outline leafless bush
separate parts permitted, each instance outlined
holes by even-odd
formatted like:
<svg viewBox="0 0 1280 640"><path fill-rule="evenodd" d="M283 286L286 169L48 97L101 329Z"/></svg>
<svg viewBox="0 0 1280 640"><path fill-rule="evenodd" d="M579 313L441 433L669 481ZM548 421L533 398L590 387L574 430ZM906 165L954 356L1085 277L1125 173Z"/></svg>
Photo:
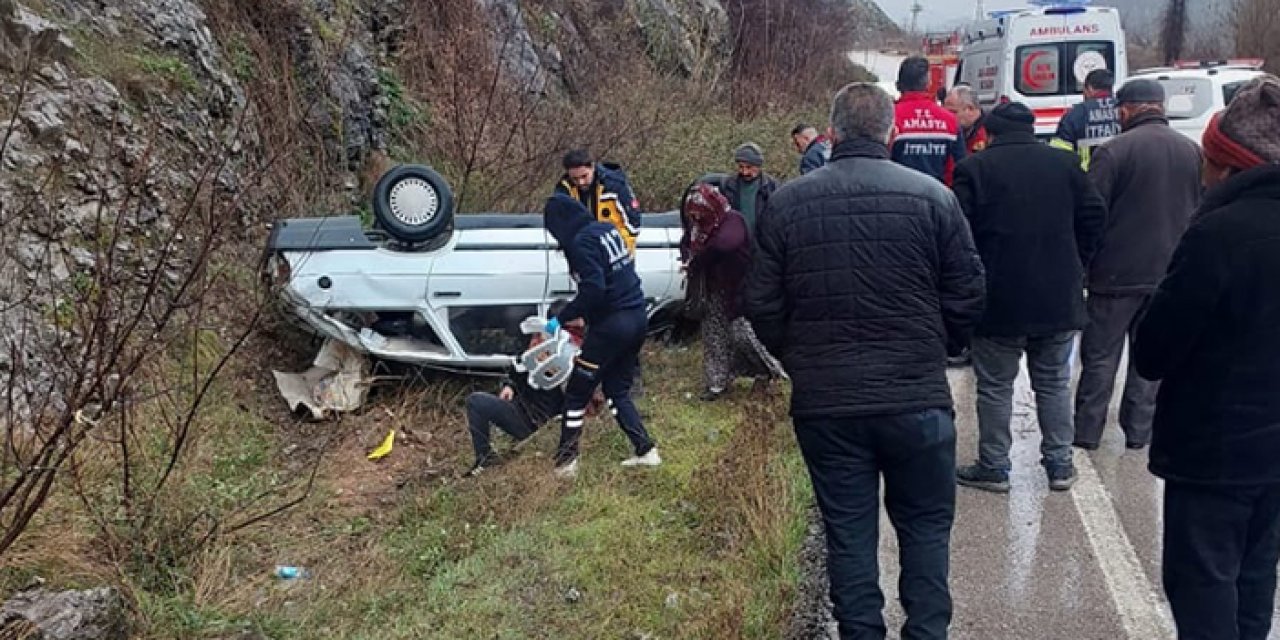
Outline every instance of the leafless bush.
<svg viewBox="0 0 1280 640"><path fill-rule="evenodd" d="M831 0L730 0L727 4L734 41L732 99L739 113L754 114L780 103L784 104L798 100L827 100L838 86L831 86L830 81L847 76L851 66L846 53L853 48L854 32L848 3Z"/></svg>
<svg viewBox="0 0 1280 640"><path fill-rule="evenodd" d="M825 103L833 87L857 79L843 53L849 15L830 0L804 0L795 7L788 3L738 2L740 27L732 34L740 54L729 78L712 60L714 42L695 42L692 61L676 62L645 35L621 5L577 0L528 0L513 14L504 4L467 0L409 2L399 24L403 30L380 69L381 100L389 106L388 155L372 153L361 174L367 188L391 161L430 163L452 183L459 211L534 211L559 174L559 155L578 146L652 176L671 173L645 165L673 155L667 150L652 150L651 143L674 125L739 106L740 116ZM298 33L305 29L330 30L331 48L338 50L351 32L368 24L317 22L293 0L265 4L246 0L213 0L208 12L227 49L248 51L259 63L243 78L263 119L261 145L283 155L271 181L293 194L288 209L315 209L315 193L333 193L332 185L323 183L344 160L332 147L332 132L322 125L334 118L318 117L314 88L301 84L302 76L322 85L334 64ZM647 208L672 205L645 199L649 193L677 193L692 176L682 175L670 184L637 185ZM782 26L769 30L769 47L759 47L758 23L770 16Z"/></svg>
<svg viewBox="0 0 1280 640"><path fill-rule="evenodd" d="M1180 59L1192 59L1209 60L1227 57L1233 54L1232 43L1234 39L1232 14L1236 11L1236 6L1230 3L1221 5L1213 10L1196 12L1185 0L1170 0L1162 11L1160 25L1161 29L1160 44L1162 59L1152 62L1141 57L1145 51L1130 48L1131 68L1140 68L1157 64L1168 64ZM1135 52L1144 63L1140 65L1133 62Z"/></svg>
<svg viewBox="0 0 1280 640"><path fill-rule="evenodd" d="M665 75L639 62L644 54L624 40L615 40L615 51L608 57L572 50L566 41L564 62L569 94L554 85L564 78L550 78L539 65L521 66L525 53L512 17L495 14L473 0L416 3L408 19L407 42L431 42L433 46L404 50L398 65L409 99L416 105L429 105L430 115L410 122L403 141L414 155L437 159L438 166L454 185L460 210L532 210L559 172L559 155L574 147L586 147L603 156L631 150L671 112L672 99Z"/></svg>
<svg viewBox="0 0 1280 640"><path fill-rule="evenodd" d="M238 81L244 85L253 110L258 152L273 159L263 174L264 185L275 193L272 203L281 213L317 209L321 211L338 204L334 197L334 177L349 165L339 141L341 113L335 113L337 107L322 98L325 86L330 82L340 52L351 32L345 27L327 50L316 50L317 42L306 33L312 21L297 1L259 2L255 0L213 0L204 4L212 26L223 38L223 46Z"/></svg>
<svg viewBox="0 0 1280 640"><path fill-rule="evenodd" d="M109 131L87 154L95 202L88 214L74 221L59 217L50 204L59 201L72 167L46 162L19 188L20 198L0 208L0 227L5 234L0 260L0 344L6 366L0 373L0 425L5 439L0 454L0 555L13 546L47 502L59 478L65 478L99 526L109 550L128 552L159 539L169 551L168 559L194 551L213 537L254 523L296 503L310 490L308 484L272 488L267 494L219 510L202 505L189 512L172 512L166 500L199 438L212 394L260 319L271 295L238 260L237 241L245 239L243 210L257 197L274 158L249 159L241 151L254 114L247 110L222 130L209 133L205 152L174 153L160 125L151 122L139 133L121 123L119 111ZM16 121L33 75L23 73L9 115ZM154 205L168 212L153 223L142 223L139 212ZM0 165L4 164L8 138L0 146Z"/></svg>

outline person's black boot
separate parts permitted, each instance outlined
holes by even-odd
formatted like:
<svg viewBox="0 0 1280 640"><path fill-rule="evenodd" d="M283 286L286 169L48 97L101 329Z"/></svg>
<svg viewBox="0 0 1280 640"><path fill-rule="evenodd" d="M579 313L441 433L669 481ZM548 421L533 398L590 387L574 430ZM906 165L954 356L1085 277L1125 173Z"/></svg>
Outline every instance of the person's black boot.
<svg viewBox="0 0 1280 640"><path fill-rule="evenodd" d="M1049 486L1052 491L1066 491L1072 488L1076 481L1077 477L1075 470L1072 466L1064 466L1050 469L1047 469L1047 473Z"/></svg>
<svg viewBox="0 0 1280 640"><path fill-rule="evenodd" d="M947 356L947 366L956 368L969 366L972 362L972 358L970 350L967 347L959 356Z"/></svg>
<svg viewBox="0 0 1280 640"><path fill-rule="evenodd" d="M486 469L490 469L501 465L503 460L498 454L492 452L476 459L471 468L462 475L466 478L472 478L477 477L483 473Z"/></svg>
<svg viewBox="0 0 1280 640"><path fill-rule="evenodd" d="M959 468L956 473L957 483L964 486L996 493L1008 493L1010 489L1009 477L1007 472L988 468L980 464L975 464Z"/></svg>
<svg viewBox="0 0 1280 640"><path fill-rule="evenodd" d="M724 390L706 389L699 397L700 400L704 402L715 402L725 395L726 391Z"/></svg>

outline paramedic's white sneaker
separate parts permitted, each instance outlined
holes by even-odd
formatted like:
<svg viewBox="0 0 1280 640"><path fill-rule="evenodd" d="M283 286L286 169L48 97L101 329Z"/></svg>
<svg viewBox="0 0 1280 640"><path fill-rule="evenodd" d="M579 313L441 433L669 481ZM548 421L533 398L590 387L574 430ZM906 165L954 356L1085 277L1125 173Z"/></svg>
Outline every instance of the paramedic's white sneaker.
<svg viewBox="0 0 1280 640"><path fill-rule="evenodd" d="M654 467L662 465L662 461L657 448L655 446L642 456L633 457L623 461L621 464L624 467L630 467L643 466Z"/></svg>
<svg viewBox="0 0 1280 640"><path fill-rule="evenodd" d="M578 471L578 459L577 458L564 465L558 466L554 469L553 473L556 477L564 479L572 479L576 478Z"/></svg>

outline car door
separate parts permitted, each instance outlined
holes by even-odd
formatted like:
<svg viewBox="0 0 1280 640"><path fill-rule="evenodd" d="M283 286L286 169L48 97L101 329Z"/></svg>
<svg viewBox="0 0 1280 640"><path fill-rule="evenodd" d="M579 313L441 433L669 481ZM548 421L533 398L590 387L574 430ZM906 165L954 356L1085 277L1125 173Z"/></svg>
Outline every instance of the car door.
<svg viewBox="0 0 1280 640"><path fill-rule="evenodd" d="M541 313L548 274L547 239L538 219L533 216L477 216L472 221L461 215L453 250L435 262L428 283L428 305L434 309L438 318L448 323L448 332L462 351L471 356L514 355L524 350L528 339L520 332L519 325L524 318Z"/></svg>
<svg viewBox="0 0 1280 640"><path fill-rule="evenodd" d="M635 262L637 274L640 278L647 304L665 303L670 296L673 288L679 289L679 254L678 247L680 230L662 227L643 228L637 239ZM556 311L576 295L576 284L572 277L563 254L557 247L550 252L547 301L549 310Z"/></svg>

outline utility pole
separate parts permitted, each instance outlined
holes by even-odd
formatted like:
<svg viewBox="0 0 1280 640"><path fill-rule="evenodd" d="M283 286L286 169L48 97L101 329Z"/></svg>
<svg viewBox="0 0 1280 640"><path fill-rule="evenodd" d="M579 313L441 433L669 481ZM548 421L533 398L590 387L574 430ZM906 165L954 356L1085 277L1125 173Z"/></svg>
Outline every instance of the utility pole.
<svg viewBox="0 0 1280 640"><path fill-rule="evenodd" d="M918 33L918 19L919 15L924 9L920 2L914 2L910 9L911 15L911 19L909 32L912 34Z"/></svg>
<svg viewBox="0 0 1280 640"><path fill-rule="evenodd" d="M977 0L976 2L974 18L975 22L980 22L985 18L986 14L984 8L984 0Z"/></svg>

